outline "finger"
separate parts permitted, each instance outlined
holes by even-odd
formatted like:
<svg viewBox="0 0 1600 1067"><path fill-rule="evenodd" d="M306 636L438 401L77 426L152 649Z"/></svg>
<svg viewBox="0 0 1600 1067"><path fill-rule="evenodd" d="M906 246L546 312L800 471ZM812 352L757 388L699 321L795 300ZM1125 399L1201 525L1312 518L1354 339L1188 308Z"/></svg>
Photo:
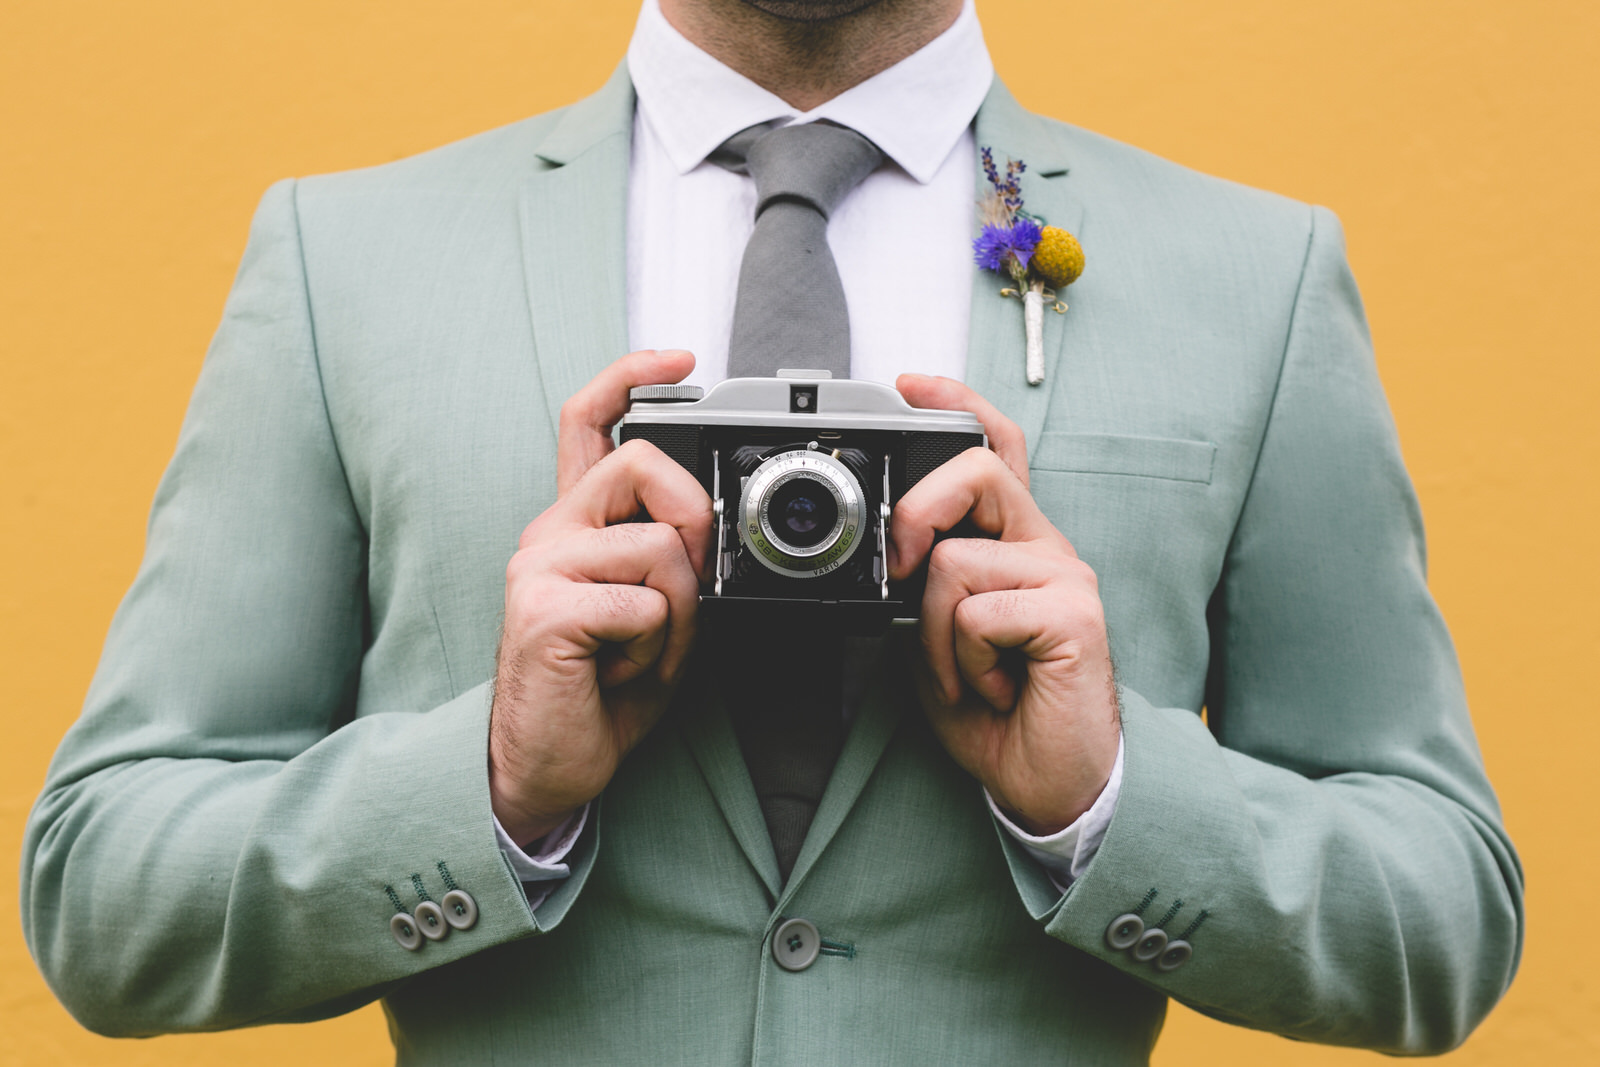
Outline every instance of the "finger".
<svg viewBox="0 0 1600 1067"><path fill-rule="evenodd" d="M999 590L1039 588L1065 577L1064 568L1075 565L1085 571L1089 569L1051 545L1042 546L977 539L955 538L939 542L930 554L927 583L923 595L919 623L919 634L928 664L948 701L954 702L960 695L961 679L954 636L956 610L971 596Z"/></svg>
<svg viewBox="0 0 1600 1067"><path fill-rule="evenodd" d="M557 495L563 495L577 483L588 470L613 450L612 429L629 407L628 393L631 388L643 385L677 383L694 368L694 356L683 350L640 350L624 356L612 363L564 403L561 409L558 436Z"/></svg>
<svg viewBox="0 0 1600 1067"><path fill-rule="evenodd" d="M527 566L558 575L568 581L648 586L666 597L669 614L665 645L661 651L660 670L663 680L673 680L693 645L700 584L678 531L665 523L623 523L601 529L565 533L550 544L536 543L518 554L529 559L525 565L514 559L513 567Z"/></svg>
<svg viewBox="0 0 1600 1067"><path fill-rule="evenodd" d="M667 598L657 590L642 586L604 584L591 586L583 592L576 607L582 631L590 640L591 654L602 652L607 644L613 646L611 655L602 655L597 661L597 681L603 689L623 684L641 675L655 663L664 645L670 612Z"/></svg>
<svg viewBox="0 0 1600 1067"><path fill-rule="evenodd" d="M1036 590L1005 589L978 594L961 601L954 614L954 650L961 677L987 703L997 711L1007 713L1015 706L1019 681L1015 673L1019 658L1006 652L1020 649L1024 654L1029 646L1037 642L1049 622L1044 616L1047 606L1039 603Z"/></svg>
<svg viewBox="0 0 1600 1067"><path fill-rule="evenodd" d="M958 764L976 777L983 778L984 762L990 755L990 747L984 740L991 735L989 716L982 706L967 700L950 702L943 699L938 681L930 673L925 662L916 659L912 668L913 679L923 708L930 724L946 749Z"/></svg>
<svg viewBox="0 0 1600 1067"><path fill-rule="evenodd" d="M579 529L598 529L635 518L643 510L652 520L672 526L678 532L696 575L705 576L710 543L712 506L708 493L692 475L649 443L637 440L626 443L592 467L571 489L523 532L520 548L572 533Z"/></svg>
<svg viewBox="0 0 1600 1067"><path fill-rule="evenodd" d="M959 381L946 377L909 373L898 376L896 387L910 404L915 407L945 410L967 411L977 416L984 427L990 448L1001 458L1026 487L1030 483L1026 440L1021 428L986 399Z"/></svg>
<svg viewBox="0 0 1600 1067"><path fill-rule="evenodd" d="M936 533L951 530L964 518L970 518L980 529L1005 541L1047 539L1056 541L1070 552L1070 545L1042 514L1026 488L997 454L984 449L972 448L939 467L913 486L894 507L890 531L891 577L899 581L910 575L928 554Z"/></svg>

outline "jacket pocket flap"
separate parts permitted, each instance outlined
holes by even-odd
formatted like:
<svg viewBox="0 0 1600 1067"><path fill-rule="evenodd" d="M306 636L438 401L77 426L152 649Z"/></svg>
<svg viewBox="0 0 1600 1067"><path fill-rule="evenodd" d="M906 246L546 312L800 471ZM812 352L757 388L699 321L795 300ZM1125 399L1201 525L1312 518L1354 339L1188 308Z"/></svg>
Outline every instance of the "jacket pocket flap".
<svg viewBox="0 0 1600 1067"><path fill-rule="evenodd" d="M1111 434L1052 432L1041 433L1030 464L1034 469L1065 472L1136 476L1205 483L1211 483L1216 446L1212 442Z"/></svg>

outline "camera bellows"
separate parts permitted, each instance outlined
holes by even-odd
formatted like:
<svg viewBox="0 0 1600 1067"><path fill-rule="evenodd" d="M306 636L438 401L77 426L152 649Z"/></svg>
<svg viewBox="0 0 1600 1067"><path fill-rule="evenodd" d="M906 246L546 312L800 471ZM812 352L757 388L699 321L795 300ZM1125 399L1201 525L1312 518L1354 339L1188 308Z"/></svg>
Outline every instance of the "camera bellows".
<svg viewBox="0 0 1600 1067"><path fill-rule="evenodd" d="M787 882L842 748L844 733L842 701L843 639L830 634L788 626L732 633L721 627L716 635L719 659L729 668L721 671L722 691L772 841L782 882Z"/></svg>
<svg viewBox="0 0 1600 1067"><path fill-rule="evenodd" d="M742 258L729 352L728 377L766 377L787 366L826 369L837 379L850 377L850 331L844 292L827 238L827 219L839 202L883 160L879 149L855 131L825 122L772 127L764 123L733 135L709 158L727 169L751 175L757 186L756 224Z"/></svg>

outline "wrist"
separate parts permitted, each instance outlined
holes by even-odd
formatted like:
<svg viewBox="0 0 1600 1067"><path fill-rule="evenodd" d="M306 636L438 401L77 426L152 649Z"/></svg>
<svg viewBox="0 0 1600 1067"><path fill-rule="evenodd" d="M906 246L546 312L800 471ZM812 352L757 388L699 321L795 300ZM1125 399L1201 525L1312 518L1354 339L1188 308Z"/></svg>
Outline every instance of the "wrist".
<svg viewBox="0 0 1600 1067"><path fill-rule="evenodd" d="M1099 775L1065 796L1058 794L1035 796L1009 794L991 785L985 786L999 811L1019 829L1030 836L1042 838L1055 836L1075 824L1094 806L1109 782L1112 770L1109 766L1104 775Z"/></svg>
<svg viewBox="0 0 1600 1067"><path fill-rule="evenodd" d="M1059 834L1077 821L1090 805L1085 805L1082 809L1069 818L1032 816L996 799L997 807L1008 820L1028 835L1040 838L1052 837Z"/></svg>
<svg viewBox="0 0 1600 1067"><path fill-rule="evenodd" d="M542 840L559 827L569 822L581 808L581 805L556 814L519 813L508 805L503 806L492 800L492 809L494 817L510 839L518 848L525 849Z"/></svg>
<svg viewBox="0 0 1600 1067"><path fill-rule="evenodd" d="M506 788L509 776L498 770L492 757L489 763L489 788L492 814L510 839L521 848L540 840L568 820L583 807L583 803L563 804L559 803L541 804Z"/></svg>

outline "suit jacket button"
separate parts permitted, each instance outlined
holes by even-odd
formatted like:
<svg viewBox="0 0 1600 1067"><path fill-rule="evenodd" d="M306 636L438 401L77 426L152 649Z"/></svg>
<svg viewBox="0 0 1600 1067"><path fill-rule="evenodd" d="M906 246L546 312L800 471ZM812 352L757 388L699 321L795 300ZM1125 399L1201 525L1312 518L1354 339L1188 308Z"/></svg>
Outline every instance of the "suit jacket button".
<svg viewBox="0 0 1600 1067"><path fill-rule="evenodd" d="M410 914L402 912L393 916L390 922L391 934L399 945L410 951L417 951L423 943L423 937Z"/></svg>
<svg viewBox="0 0 1600 1067"><path fill-rule="evenodd" d="M1147 962L1162 954L1168 943L1168 936L1161 928L1151 928L1145 932L1131 950L1132 957L1141 962Z"/></svg>
<svg viewBox="0 0 1600 1067"><path fill-rule="evenodd" d="M1175 970L1185 964L1193 954L1192 946L1185 940L1174 940L1167 943L1165 949L1156 960L1154 966L1159 972L1169 972Z"/></svg>
<svg viewBox="0 0 1600 1067"><path fill-rule="evenodd" d="M798 972L809 968L818 958L821 941L819 932L813 924L803 919L789 919L778 927L772 938L772 950L774 958L778 965L787 971Z"/></svg>
<svg viewBox="0 0 1600 1067"><path fill-rule="evenodd" d="M447 936L451 928L446 921L444 910L436 903L430 900L421 902L414 911L415 921L423 936L430 940L438 941Z"/></svg>
<svg viewBox="0 0 1600 1067"><path fill-rule="evenodd" d="M1106 931L1105 938L1108 945L1115 950L1120 951L1130 948L1139 941L1145 930L1144 923L1138 915L1127 913L1115 918Z"/></svg>
<svg viewBox="0 0 1600 1067"><path fill-rule="evenodd" d="M445 921L452 927L458 930L470 929L476 923L478 916L478 908L472 896L463 890L455 889L446 894L442 901L442 908Z"/></svg>

